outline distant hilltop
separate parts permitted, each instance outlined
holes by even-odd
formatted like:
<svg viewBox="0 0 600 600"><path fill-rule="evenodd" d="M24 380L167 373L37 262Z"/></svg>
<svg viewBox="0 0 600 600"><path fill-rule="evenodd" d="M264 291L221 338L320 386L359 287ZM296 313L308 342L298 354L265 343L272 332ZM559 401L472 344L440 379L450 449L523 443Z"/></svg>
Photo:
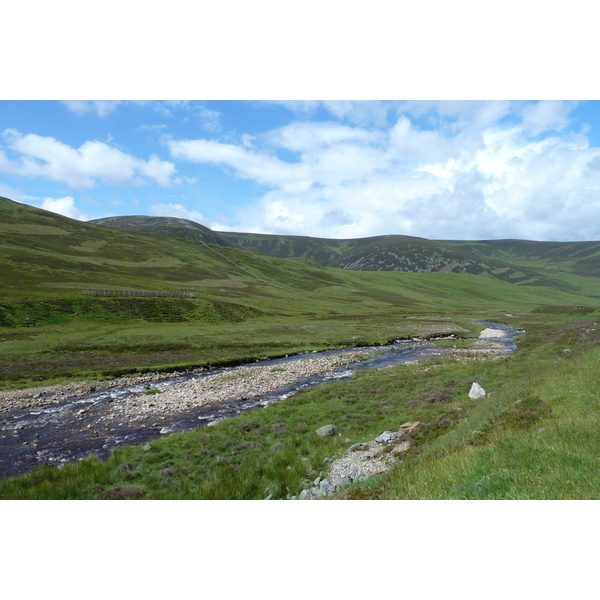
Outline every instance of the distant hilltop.
<svg viewBox="0 0 600 600"><path fill-rule="evenodd" d="M217 233L202 225L193 221L179 218L169 217L134 216L116 216L91 220L90 223L127 231L152 234L164 237L175 237L230 247L238 245L229 241Z"/></svg>
<svg viewBox="0 0 600 600"><path fill-rule="evenodd" d="M440 241L401 235L388 235L346 240L326 239L303 236L224 232L217 233L193 221L171 217L121 216L92 220L91 223L132 232L150 233L157 236L183 238L223 246L241 248L277 258L306 258L322 266L358 271L447 272L466 273L493 278L520 285L549 285L547 269L587 276L600 276L600 242L544 242L519 240Z"/></svg>

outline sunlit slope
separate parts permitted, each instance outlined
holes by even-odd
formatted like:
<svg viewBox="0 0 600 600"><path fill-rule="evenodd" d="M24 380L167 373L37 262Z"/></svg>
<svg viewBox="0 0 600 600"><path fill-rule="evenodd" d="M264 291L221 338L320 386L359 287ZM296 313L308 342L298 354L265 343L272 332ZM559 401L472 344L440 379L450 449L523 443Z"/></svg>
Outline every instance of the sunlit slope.
<svg viewBox="0 0 600 600"><path fill-rule="evenodd" d="M172 290L184 287L213 289L220 288L247 293L279 285L295 286L300 290L318 287L324 283L335 282L335 277L300 261L292 264L241 249L223 247L180 238L122 231L74 220L46 211L0 198L0 282L3 293L42 292L54 289L82 291L80 289Z"/></svg>
<svg viewBox="0 0 600 600"><path fill-rule="evenodd" d="M471 241L448 241L446 244L483 257L508 262L512 264L528 267L544 268L569 272L577 275L588 276L600 276L600 242L595 241L575 242L551 242L520 240L503 240Z"/></svg>
<svg viewBox="0 0 600 600"><path fill-rule="evenodd" d="M513 250L510 243L496 247L493 242L449 242L399 235L390 235L359 239L339 240L295 236L231 233L221 234L237 245L272 256L285 257L306 257L322 265L357 271L397 271L418 273L437 272L467 273L521 285L557 285L565 291L576 291L579 287L550 272L555 266L552 253L546 260L522 256L520 248L529 242L516 243ZM575 273L581 275L598 275L600 271L591 256L587 262L581 262L580 267ZM563 261L563 254L559 251L554 255Z"/></svg>
<svg viewBox="0 0 600 600"><path fill-rule="evenodd" d="M482 310L530 310L543 304L594 305L598 300L569 294L552 286L518 286L491 278L451 272L425 273L379 272L360 272L324 267L304 258L281 259L239 248L221 246L185 239L130 232L81 222L0 197L0 289L3 296L16 296L81 295L82 290L140 290L172 292L183 289L193 289L197 298L250 307L273 314L315 316L378 313L389 311L433 311L437 313L478 308ZM600 295L600 280L595 279L588 296Z"/></svg>
<svg viewBox="0 0 600 600"><path fill-rule="evenodd" d="M365 238L339 240L297 236L225 232L217 233L194 222L168 217L142 217L137 216L100 219L92 222L129 231L147 232L166 237L183 238L241 248L276 258L305 258L320 265L355 271L394 271L418 273L439 272L466 273L526 286L554 286L568 292L590 295L590 289L595 285L586 278L600 276L600 242L539 242L523 240L459 241L439 241L400 235L388 235Z"/></svg>
<svg viewBox="0 0 600 600"><path fill-rule="evenodd" d="M554 286L525 286L466 273L436 272L353 271L321 266L305 258L278 258L243 249L210 244L199 241L128 232L74 220L0 198L0 386L25 387L42 382L117 376L127 373L248 362L264 357L351 346L377 344L402 337L468 332L474 328L471 318L510 320L525 314L578 314L600 306L600 278L593 278L588 297L567 293Z"/></svg>
<svg viewBox="0 0 600 600"><path fill-rule="evenodd" d="M222 236L241 247L267 255L282 258L307 258L323 266L331 266L333 261L363 242L363 240L357 239L342 240L318 238L303 236L222 232Z"/></svg>

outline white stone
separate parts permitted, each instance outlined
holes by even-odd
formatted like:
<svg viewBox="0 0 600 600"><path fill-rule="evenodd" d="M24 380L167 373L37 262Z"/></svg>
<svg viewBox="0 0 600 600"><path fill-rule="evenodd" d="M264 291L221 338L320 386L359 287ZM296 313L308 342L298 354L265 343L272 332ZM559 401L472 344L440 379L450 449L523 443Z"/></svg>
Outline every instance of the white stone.
<svg viewBox="0 0 600 600"><path fill-rule="evenodd" d="M485 328L487 329L482 330L479 335L479 339L495 339L502 338L506 335L503 330L490 328Z"/></svg>
<svg viewBox="0 0 600 600"><path fill-rule="evenodd" d="M321 437L324 437L334 435L338 433L338 429L335 425L331 424L329 424L319 428L316 432L316 434Z"/></svg>
<svg viewBox="0 0 600 600"><path fill-rule="evenodd" d="M471 389L469 393L469 398L473 399L474 400L482 398L486 396L486 392L485 391L481 386L480 384L475 382L474 384L473 382Z"/></svg>

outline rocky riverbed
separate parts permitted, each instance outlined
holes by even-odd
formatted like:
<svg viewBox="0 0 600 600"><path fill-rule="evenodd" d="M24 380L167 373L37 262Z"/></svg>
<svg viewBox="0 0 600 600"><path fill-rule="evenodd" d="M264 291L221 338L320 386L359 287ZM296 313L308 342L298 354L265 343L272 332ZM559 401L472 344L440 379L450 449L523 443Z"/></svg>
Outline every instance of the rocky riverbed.
<svg viewBox="0 0 600 600"><path fill-rule="evenodd" d="M62 386L0 392L0 478L14 476L45 463L60 465L67 461L80 459L91 453L106 458L115 447L143 443L169 433L194 429L285 398L302 389L327 381L351 376L354 368L381 368L431 357L452 355L474 358L488 358L511 352L511 339L517 332L505 326L484 329L478 341L469 349L436 347L432 342L415 340L385 347L350 349L291 357L238 367L179 374L153 374L104 382L75 383Z"/></svg>
<svg viewBox="0 0 600 600"><path fill-rule="evenodd" d="M82 382L21 390L0 391L0 414L16 409L40 409L58 404L64 399L77 399L109 396L114 398L112 390L125 390L129 392L109 407L107 413L118 414L127 419L142 415L178 412L186 408L232 399L242 399L257 396L289 385L313 375L330 371L358 361L357 354L364 358L378 353L377 347L350 354L346 351L326 356L307 357L303 355L277 366L271 364L261 365L249 365L233 368L210 371L200 370L188 373L154 374L103 381Z"/></svg>
<svg viewBox="0 0 600 600"><path fill-rule="evenodd" d="M116 446L143 443L164 434L193 429L275 401L305 385L309 385L312 379L358 361L357 353L341 352L327 356L300 357L275 365L269 363L188 374L158 375L121 379L103 383L98 382L0 393L0 477L13 476L45 463L60 465L67 461L82 458L91 452L105 459ZM366 349L359 353L361 357L377 354L378 349Z"/></svg>

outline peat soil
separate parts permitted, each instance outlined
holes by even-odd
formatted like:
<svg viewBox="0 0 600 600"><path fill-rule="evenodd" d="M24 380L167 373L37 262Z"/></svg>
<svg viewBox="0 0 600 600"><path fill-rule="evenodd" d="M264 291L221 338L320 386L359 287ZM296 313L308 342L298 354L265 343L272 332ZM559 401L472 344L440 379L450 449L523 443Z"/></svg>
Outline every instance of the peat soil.
<svg viewBox="0 0 600 600"><path fill-rule="evenodd" d="M330 381L351 378L354 371L361 369L379 369L429 358L453 356L476 357L504 356L516 351L514 337L521 332L504 324L476 321L488 328L470 350L434 346L434 340L401 342L375 348L353 348L300 355L254 363L233 368L216 369L200 373L171 376L158 376L150 382L146 378L138 383L68 397L64 392L40 394L38 404L15 407L0 411L0 479L25 473L42 464L64 465L68 461L79 460L91 454L106 460L115 447L147 443L161 436L207 426L249 410L262 407L287 398L299 391ZM217 402L205 401L197 404L192 397L177 410L161 410L161 393L152 397L158 408L147 414L141 411L133 418L117 408L157 388L177 391L178 386L186 393L191 381L258 367L284 370L286 363L316 358L341 358L345 364L325 372L311 373L309 368L290 384L270 389L248 386L248 377L243 377L239 387L230 384L231 394ZM372 356L359 362L349 362L351 357L363 353Z"/></svg>

